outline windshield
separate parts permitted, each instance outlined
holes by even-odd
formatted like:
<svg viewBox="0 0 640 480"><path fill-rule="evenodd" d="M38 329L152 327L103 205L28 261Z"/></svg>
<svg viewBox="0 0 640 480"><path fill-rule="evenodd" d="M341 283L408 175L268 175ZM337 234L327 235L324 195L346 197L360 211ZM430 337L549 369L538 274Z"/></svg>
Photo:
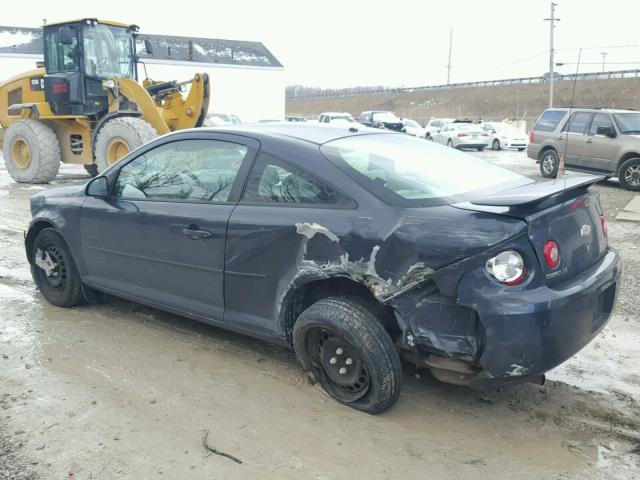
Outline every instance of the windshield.
<svg viewBox="0 0 640 480"><path fill-rule="evenodd" d="M406 125L412 127L420 127L420 126L417 122L413 120L406 119L404 120L405 124Z"/></svg>
<svg viewBox="0 0 640 480"><path fill-rule="evenodd" d="M100 78L118 77L134 77L134 68L132 46L132 37L127 28L97 24L86 26L83 33L83 44L85 60L85 70L87 75Z"/></svg>
<svg viewBox="0 0 640 480"><path fill-rule="evenodd" d="M482 160L469 154L409 136L390 134L374 134L348 137L325 143L320 150L334 163L370 192L388 202L420 206L433 203L424 201L449 197L459 197L500 185L510 183L522 184L527 179L521 175Z"/></svg>
<svg viewBox="0 0 640 480"><path fill-rule="evenodd" d="M640 113L618 113L613 115L616 121L617 126L622 134L640 134Z"/></svg>
<svg viewBox="0 0 640 480"><path fill-rule="evenodd" d="M334 115L330 117L333 120L345 120L349 122L355 122L355 121L351 115Z"/></svg>

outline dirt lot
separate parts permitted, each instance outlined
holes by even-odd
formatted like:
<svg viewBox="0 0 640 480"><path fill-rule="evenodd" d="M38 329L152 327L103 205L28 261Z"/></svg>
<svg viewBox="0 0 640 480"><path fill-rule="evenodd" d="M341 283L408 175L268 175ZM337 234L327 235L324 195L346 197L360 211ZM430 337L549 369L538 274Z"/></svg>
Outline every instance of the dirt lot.
<svg viewBox="0 0 640 480"><path fill-rule="evenodd" d="M611 244L621 252L625 267L618 305L612 321L595 341L576 356L550 373L545 387L529 385L497 391L482 392L438 383L426 372L406 372L403 393L395 409L374 418L334 403L306 379L291 352L122 300L67 310L49 306L33 287L23 249L23 231L29 220L29 196L44 187L14 184L1 165L0 178L0 479L146 479L150 478L233 479L489 479L640 479L640 305L638 271L640 260L640 225L615 223L614 216L633 196L610 181L596 186L606 210ZM522 153L502 151L475 154L526 174L535 175L535 166ZM87 180L81 169L63 166L56 185ZM210 445L239 458L242 464L204 452L201 435L208 429Z"/></svg>

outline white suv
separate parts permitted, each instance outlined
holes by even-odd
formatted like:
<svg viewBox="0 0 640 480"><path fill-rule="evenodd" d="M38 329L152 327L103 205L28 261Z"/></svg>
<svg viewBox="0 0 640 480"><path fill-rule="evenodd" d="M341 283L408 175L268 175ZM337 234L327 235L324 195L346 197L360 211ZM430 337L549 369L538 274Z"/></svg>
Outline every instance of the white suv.
<svg viewBox="0 0 640 480"><path fill-rule="evenodd" d="M350 122L355 123L355 120L352 115L347 112L324 112L319 115L318 120L319 123L329 123L338 121L339 122Z"/></svg>

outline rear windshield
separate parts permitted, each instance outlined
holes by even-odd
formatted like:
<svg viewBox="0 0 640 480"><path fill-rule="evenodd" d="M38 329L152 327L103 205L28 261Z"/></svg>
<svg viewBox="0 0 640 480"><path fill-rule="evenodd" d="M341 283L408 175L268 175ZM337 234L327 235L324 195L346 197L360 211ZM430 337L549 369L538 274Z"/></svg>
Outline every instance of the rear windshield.
<svg viewBox="0 0 640 480"><path fill-rule="evenodd" d="M562 110L546 110L542 115L533 130L542 131L554 131L560 122L565 116L567 112Z"/></svg>
<svg viewBox="0 0 640 480"><path fill-rule="evenodd" d="M393 134L372 134L347 137L326 143L321 148L322 153L333 163L371 193L391 205L406 206L424 206L459 202L467 200L484 191L497 191L497 187L503 188L529 182L525 177L466 153L440 145L405 135Z"/></svg>

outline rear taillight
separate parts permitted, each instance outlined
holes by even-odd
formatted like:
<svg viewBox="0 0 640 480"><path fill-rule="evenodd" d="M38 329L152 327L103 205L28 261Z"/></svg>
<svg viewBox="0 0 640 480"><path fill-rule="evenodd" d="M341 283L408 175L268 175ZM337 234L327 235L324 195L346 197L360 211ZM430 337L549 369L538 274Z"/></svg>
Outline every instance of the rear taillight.
<svg viewBox="0 0 640 480"><path fill-rule="evenodd" d="M461 133L463 132L457 134L458 137L464 137L469 135L466 133Z"/></svg>
<svg viewBox="0 0 640 480"><path fill-rule="evenodd" d="M605 217L602 215L601 214L600 219L601 227L603 235L606 237L607 235L607 230Z"/></svg>
<svg viewBox="0 0 640 480"><path fill-rule="evenodd" d="M558 264L560 259L559 254L558 244L552 240L547 240L544 245L544 255L545 261L550 268L556 268Z"/></svg>
<svg viewBox="0 0 640 480"><path fill-rule="evenodd" d="M529 133L529 143L534 143L535 136L533 131L532 129Z"/></svg>
<svg viewBox="0 0 640 480"><path fill-rule="evenodd" d="M527 272L522 256L518 252L511 250L507 250L489 259L486 264L485 268L488 274L498 281L506 285L511 286L519 284L526 278Z"/></svg>

